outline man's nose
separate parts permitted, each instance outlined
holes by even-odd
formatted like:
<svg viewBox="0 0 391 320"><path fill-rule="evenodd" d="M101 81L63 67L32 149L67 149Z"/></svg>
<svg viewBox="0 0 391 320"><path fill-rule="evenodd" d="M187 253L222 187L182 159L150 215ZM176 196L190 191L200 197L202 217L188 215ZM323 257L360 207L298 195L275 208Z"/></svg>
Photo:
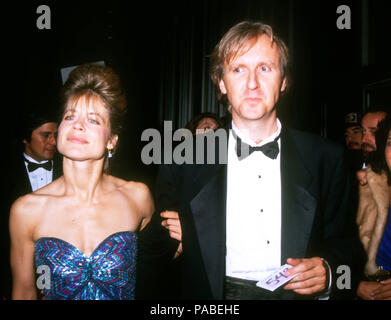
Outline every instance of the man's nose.
<svg viewBox="0 0 391 320"><path fill-rule="evenodd" d="M258 88L259 86L259 80L257 76L256 71L250 71L248 76L247 85L249 89L253 90Z"/></svg>
<svg viewBox="0 0 391 320"><path fill-rule="evenodd" d="M368 133L364 133L362 136L362 143L369 143L371 142L370 135Z"/></svg>
<svg viewBox="0 0 391 320"><path fill-rule="evenodd" d="M56 145L56 138L55 134L51 134L49 137L49 139L48 143L51 145L57 146Z"/></svg>

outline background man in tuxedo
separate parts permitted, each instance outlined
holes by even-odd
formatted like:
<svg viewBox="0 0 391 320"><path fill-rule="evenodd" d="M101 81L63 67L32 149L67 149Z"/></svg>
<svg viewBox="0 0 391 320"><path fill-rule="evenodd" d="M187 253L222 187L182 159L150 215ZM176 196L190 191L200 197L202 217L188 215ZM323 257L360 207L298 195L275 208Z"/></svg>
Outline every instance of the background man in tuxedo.
<svg viewBox="0 0 391 320"><path fill-rule="evenodd" d="M363 256L354 225L353 212L349 212L349 181L343 155L343 147L317 136L285 128L276 117L276 106L280 96L287 88L288 49L281 39L274 35L271 27L258 22L242 22L231 28L217 45L212 55L211 75L220 97L232 114L232 122L228 140L228 164L220 163L213 165L162 165L157 180L157 208L161 211L169 209L175 203L180 216L182 231L182 297L188 299L295 299L335 295L337 291L335 286L337 275L336 270L339 265L349 265L353 275L360 272L363 261L358 260ZM273 292L258 288L255 284L286 263L293 266L286 275L299 274L288 284ZM250 155L244 157L241 151L244 144L250 145ZM352 281L353 295L356 283Z"/></svg>
<svg viewBox="0 0 391 320"><path fill-rule="evenodd" d="M20 165L20 179L17 183L16 188L20 188L17 196L32 192L45 186L57 178L61 172L60 163L53 160L56 152L56 140L58 125L55 117L48 114L29 114L25 116L24 125L21 131L20 139L24 146L24 151L19 155Z"/></svg>
<svg viewBox="0 0 391 320"><path fill-rule="evenodd" d="M8 221L9 211L12 204L18 197L34 191L45 186L62 175L62 165L61 160L56 154L57 119L56 115L47 108L49 106L32 103L31 110L32 111L21 116L21 121L17 125L17 144L14 149L8 155L8 163L6 172L2 172L4 176L3 181L7 186L6 190L2 192L1 215L1 261L0 265L1 277L1 297L10 298L11 286L11 275L9 265L9 238Z"/></svg>

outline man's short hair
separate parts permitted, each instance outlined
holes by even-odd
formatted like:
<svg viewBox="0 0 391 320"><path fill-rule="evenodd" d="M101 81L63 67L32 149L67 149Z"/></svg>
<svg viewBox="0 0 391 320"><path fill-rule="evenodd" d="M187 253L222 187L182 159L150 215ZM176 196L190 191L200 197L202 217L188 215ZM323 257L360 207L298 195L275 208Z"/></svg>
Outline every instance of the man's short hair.
<svg viewBox="0 0 391 320"><path fill-rule="evenodd" d="M273 31L271 26L259 22L243 21L230 28L215 47L211 55L211 64L210 73L212 81L216 87L218 97L225 105L229 105L226 96L220 93L219 86L219 82L224 76L224 65L245 52L250 49L260 36L265 35L270 36L271 42L276 44L280 55L280 69L282 78L287 77L288 64L289 60L289 52L286 44Z"/></svg>
<svg viewBox="0 0 391 320"><path fill-rule="evenodd" d="M361 119L366 115L370 113L382 113L389 114L390 112L390 108L388 108L381 106L372 106L365 110L365 111Z"/></svg>
<svg viewBox="0 0 391 320"><path fill-rule="evenodd" d="M21 142L25 140L30 143L31 137L33 131L41 126L46 123L50 122L54 122L58 123L59 119L58 107L58 103L54 94L47 94L46 96L42 95L38 97L36 96L26 103L28 103L26 110L20 115L17 131L17 139Z"/></svg>

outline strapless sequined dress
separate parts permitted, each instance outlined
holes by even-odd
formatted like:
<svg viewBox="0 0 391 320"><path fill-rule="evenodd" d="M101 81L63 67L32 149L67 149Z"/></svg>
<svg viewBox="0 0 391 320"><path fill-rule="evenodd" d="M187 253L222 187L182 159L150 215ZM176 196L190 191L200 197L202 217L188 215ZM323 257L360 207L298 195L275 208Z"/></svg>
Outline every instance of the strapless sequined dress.
<svg viewBox="0 0 391 320"><path fill-rule="evenodd" d="M37 240L35 244L35 259L36 267L41 266L46 266L50 272L50 287L43 289L45 298L49 300L61 300L65 299L72 300L129 300L134 298L136 271L137 241L137 235L133 232L127 231L112 234L102 241L93 252L90 257L86 257L80 250L71 244L58 238L48 237L44 237Z"/></svg>

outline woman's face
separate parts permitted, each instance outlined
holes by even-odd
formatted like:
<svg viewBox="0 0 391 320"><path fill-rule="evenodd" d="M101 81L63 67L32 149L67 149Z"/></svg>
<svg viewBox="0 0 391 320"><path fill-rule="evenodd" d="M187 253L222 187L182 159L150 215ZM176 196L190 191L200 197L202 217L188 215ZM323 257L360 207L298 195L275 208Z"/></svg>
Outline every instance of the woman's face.
<svg viewBox="0 0 391 320"><path fill-rule="evenodd" d="M77 99L70 99L67 105L58 130L58 137L57 146L60 153L73 160L87 160L100 159L105 156L107 149L113 149L118 139L118 135L111 136L109 112L105 107L100 97L93 95L88 96L84 95Z"/></svg>
<svg viewBox="0 0 391 320"><path fill-rule="evenodd" d="M205 118L201 120L197 126L196 130L196 134L202 134L210 130L216 130L218 127L218 125L216 121L212 118Z"/></svg>
<svg viewBox="0 0 391 320"><path fill-rule="evenodd" d="M388 133L387 142L386 140L385 156L388 167L391 172L391 129Z"/></svg>

